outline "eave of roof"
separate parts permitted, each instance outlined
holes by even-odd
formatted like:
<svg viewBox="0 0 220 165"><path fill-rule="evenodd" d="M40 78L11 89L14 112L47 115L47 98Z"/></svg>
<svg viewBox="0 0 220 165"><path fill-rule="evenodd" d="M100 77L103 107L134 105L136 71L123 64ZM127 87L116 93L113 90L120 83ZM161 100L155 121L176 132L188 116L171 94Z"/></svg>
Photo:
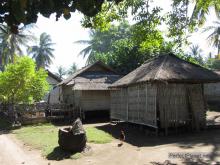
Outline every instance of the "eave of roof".
<svg viewBox="0 0 220 165"><path fill-rule="evenodd" d="M149 82L170 82L175 83L173 82L180 83L204 83L219 82L220 80L220 76L212 71L195 64L185 61L176 56L172 54L168 54L168 55L159 56L155 58L151 59L147 61L142 65L133 71L128 74L111 85L111 87L119 87L126 86L138 83Z"/></svg>

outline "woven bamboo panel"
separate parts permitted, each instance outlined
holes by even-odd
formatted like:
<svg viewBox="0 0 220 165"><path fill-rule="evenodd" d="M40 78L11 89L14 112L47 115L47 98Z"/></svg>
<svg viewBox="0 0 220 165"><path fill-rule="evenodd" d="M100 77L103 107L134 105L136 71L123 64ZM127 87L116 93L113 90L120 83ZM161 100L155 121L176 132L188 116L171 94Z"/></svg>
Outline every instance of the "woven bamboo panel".
<svg viewBox="0 0 220 165"><path fill-rule="evenodd" d="M201 84L193 84L195 85L188 86L190 99L189 98L190 107L192 111L193 119L193 128L197 129L198 130L205 127L206 119L206 113L204 101L202 86Z"/></svg>
<svg viewBox="0 0 220 165"><path fill-rule="evenodd" d="M160 128L176 127L187 124L190 121L189 116L187 104L186 92L186 88L184 84L159 84L158 87L158 98L159 102L158 103L159 107L160 119Z"/></svg>
<svg viewBox="0 0 220 165"><path fill-rule="evenodd" d="M145 87L145 109L144 113L145 112L143 116L144 116L143 121L144 119L144 123L149 124L147 125L157 126L156 121L156 100L157 90L156 85L148 84L146 84Z"/></svg>
<svg viewBox="0 0 220 165"><path fill-rule="evenodd" d="M102 90L104 91L98 90L100 91L82 91L81 90L82 94L80 98L80 107L81 107L83 111L87 111L104 110L110 110L110 91L108 91Z"/></svg>
<svg viewBox="0 0 220 165"><path fill-rule="evenodd" d="M141 84L143 85L139 85L126 88L122 88L119 90L115 91L111 91L111 118L113 118L136 123L149 125L154 126L156 126L156 87L155 85L145 84Z"/></svg>
<svg viewBox="0 0 220 165"><path fill-rule="evenodd" d="M114 90L112 91L111 92L111 104L110 117L113 119L120 119L120 104L121 102L120 101L122 100L118 99L120 91L121 90Z"/></svg>
<svg viewBox="0 0 220 165"><path fill-rule="evenodd" d="M131 86L133 87L129 87L128 90L128 121L133 122L138 122L139 120L139 106L138 108L139 100L138 86Z"/></svg>

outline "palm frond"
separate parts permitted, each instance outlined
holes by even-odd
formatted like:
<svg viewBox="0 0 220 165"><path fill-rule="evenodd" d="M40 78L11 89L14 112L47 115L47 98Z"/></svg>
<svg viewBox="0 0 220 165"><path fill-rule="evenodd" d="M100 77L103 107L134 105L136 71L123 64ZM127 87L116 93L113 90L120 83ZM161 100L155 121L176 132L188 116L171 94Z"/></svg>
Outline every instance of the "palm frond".
<svg viewBox="0 0 220 165"><path fill-rule="evenodd" d="M79 44L89 44L90 46L91 42L90 40L77 40L79 41L75 41L74 43Z"/></svg>
<svg viewBox="0 0 220 165"><path fill-rule="evenodd" d="M83 49L83 50L79 52L78 56L83 56L83 58L84 58L91 53L92 49L91 50L91 46L89 46Z"/></svg>

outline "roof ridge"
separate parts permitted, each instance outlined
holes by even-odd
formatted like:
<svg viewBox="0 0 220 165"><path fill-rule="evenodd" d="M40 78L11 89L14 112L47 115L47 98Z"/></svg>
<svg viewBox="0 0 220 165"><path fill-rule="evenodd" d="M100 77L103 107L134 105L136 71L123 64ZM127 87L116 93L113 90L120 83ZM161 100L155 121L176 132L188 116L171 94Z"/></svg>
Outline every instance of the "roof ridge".
<svg viewBox="0 0 220 165"><path fill-rule="evenodd" d="M163 55L165 56L163 62L162 63L156 72L155 77L154 75L154 79L156 79L156 77L160 74L161 70L164 65L164 64L168 57L168 55Z"/></svg>
<svg viewBox="0 0 220 165"><path fill-rule="evenodd" d="M110 67L104 63L100 60L97 61L84 67L80 69L70 76L64 80L60 83L59 84L59 85L66 84L67 84L75 78L81 74L86 71L93 66L98 64L104 68L114 73L115 74L119 74Z"/></svg>

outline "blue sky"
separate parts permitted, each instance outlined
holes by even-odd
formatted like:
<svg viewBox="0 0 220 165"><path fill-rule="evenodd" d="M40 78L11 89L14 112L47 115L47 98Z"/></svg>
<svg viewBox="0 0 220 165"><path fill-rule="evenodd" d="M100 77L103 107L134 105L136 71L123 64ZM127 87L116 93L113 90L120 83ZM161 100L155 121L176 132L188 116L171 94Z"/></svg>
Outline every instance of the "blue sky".
<svg viewBox="0 0 220 165"><path fill-rule="evenodd" d="M78 68L85 66L86 60L79 56L78 55L81 50L87 46L73 43L79 40L89 40L89 29L86 29L81 26L80 22L82 15L78 13L72 13L72 17L68 20L63 19L65 18L61 18L57 22L53 14L49 19L39 15L37 23L36 22L37 28L33 30L34 34L39 37L41 33L45 32L51 36L53 42L57 44L54 45L55 52L54 50L55 59L49 69L54 72L56 72L58 66L62 66L68 69L74 61L77 64ZM198 44L202 49L204 53L204 56L211 52L216 52L211 46L209 46L206 40L207 34L204 34L199 31L195 33L193 33L189 39L193 44ZM211 12L207 20L205 26L213 24L211 23L216 20L214 12ZM169 3L164 4L160 3L162 8L170 9ZM154 0L159 1L160 0Z"/></svg>

